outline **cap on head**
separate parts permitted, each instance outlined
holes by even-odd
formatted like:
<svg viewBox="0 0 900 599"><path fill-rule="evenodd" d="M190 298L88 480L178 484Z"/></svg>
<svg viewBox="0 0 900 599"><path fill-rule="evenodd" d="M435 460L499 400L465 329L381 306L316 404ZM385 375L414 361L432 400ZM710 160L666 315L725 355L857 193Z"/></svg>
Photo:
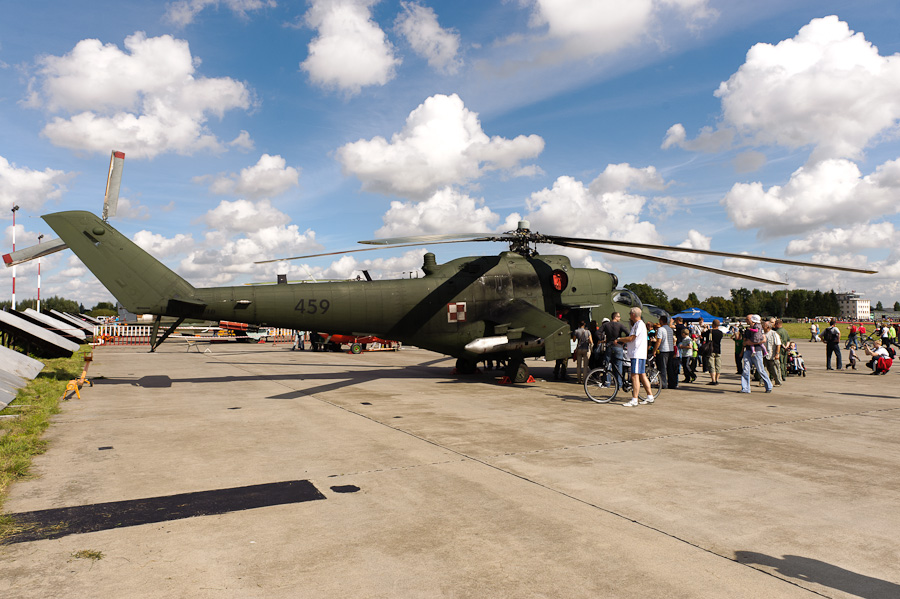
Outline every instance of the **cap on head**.
<svg viewBox="0 0 900 599"><path fill-rule="evenodd" d="M750 314L750 321L755 324L759 324L761 322L761 318L760 316L756 314L752 314L751 316Z"/></svg>

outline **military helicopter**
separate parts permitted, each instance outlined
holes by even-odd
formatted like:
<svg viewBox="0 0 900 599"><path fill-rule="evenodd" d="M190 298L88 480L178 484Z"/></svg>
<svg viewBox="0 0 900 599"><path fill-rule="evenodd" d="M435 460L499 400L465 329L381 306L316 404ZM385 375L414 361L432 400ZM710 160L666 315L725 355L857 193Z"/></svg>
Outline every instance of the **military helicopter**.
<svg viewBox="0 0 900 599"><path fill-rule="evenodd" d="M605 315L615 311L624 312L642 303L632 292L620 288L615 274L594 269L574 267L565 255L539 255L536 246L545 244L587 250L687 267L768 284L785 284L756 276L617 249L623 247L682 252L865 273L873 271L771 258L632 242L566 237L536 233L525 220L515 230L500 234L437 235L363 241L386 248L466 242L508 242L509 249L496 255L458 258L439 265L433 252L424 254L421 278L310 283L196 288L147 253L99 217L83 210L49 214L42 217L120 303L132 312L157 315L152 325L151 352L186 318L220 320L358 336L374 335L455 357L458 373L474 373L477 362L487 357L507 360L507 377L521 383L529 377L525 357L545 356L548 361L569 357L572 318L588 319L591 308ZM269 262L380 249L375 247L265 261ZM163 316L177 319L160 337L160 323Z"/></svg>

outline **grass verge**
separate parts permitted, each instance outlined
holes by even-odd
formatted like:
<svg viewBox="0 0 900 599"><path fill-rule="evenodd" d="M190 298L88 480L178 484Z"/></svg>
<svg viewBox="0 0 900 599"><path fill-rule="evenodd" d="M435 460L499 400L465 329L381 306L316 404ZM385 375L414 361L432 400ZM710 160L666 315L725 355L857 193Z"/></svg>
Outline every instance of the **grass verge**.
<svg viewBox="0 0 900 599"><path fill-rule="evenodd" d="M0 418L0 512L12 483L28 476L33 456L43 453L47 447L47 442L41 437L49 425L51 416L59 412L59 403L65 392L67 382L80 376L84 363L84 351L90 351L90 346L82 346L81 351L68 358L42 360L44 367L40 374L25 387L19 390L15 399L0 415L17 415L17 418ZM0 514L0 540L15 532L15 524L10 517Z"/></svg>

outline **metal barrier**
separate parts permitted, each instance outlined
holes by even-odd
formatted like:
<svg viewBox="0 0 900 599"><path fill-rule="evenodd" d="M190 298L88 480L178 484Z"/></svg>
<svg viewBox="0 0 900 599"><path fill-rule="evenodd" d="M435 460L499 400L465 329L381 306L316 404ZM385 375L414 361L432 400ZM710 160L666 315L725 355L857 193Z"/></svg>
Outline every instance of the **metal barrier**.
<svg viewBox="0 0 900 599"><path fill-rule="evenodd" d="M293 343L293 337L294 329L278 328L269 328L268 333L273 339L273 344L284 343Z"/></svg>
<svg viewBox="0 0 900 599"><path fill-rule="evenodd" d="M93 340L93 347L110 346L127 346L150 345L151 325L102 324L94 327ZM293 343L293 330L286 328L265 328L259 330L262 335L260 343L265 342L266 337L271 337L274 343ZM203 331L215 330L215 327L202 327ZM231 336L233 331L224 331ZM173 337L179 339L182 337Z"/></svg>
<svg viewBox="0 0 900 599"><path fill-rule="evenodd" d="M145 345L150 346L151 325L132 325L110 324L94 326L93 341L92 345L95 347L108 346L121 346L126 345L130 346Z"/></svg>

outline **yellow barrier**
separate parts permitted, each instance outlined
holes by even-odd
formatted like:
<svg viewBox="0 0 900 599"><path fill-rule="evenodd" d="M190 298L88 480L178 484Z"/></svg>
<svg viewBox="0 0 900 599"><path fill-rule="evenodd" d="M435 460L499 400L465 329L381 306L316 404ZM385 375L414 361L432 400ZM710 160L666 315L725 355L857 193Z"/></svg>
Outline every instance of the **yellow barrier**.
<svg viewBox="0 0 900 599"><path fill-rule="evenodd" d="M92 361L92 353L84 353L84 367L80 376L78 379L70 380L67 385L66 389L66 393L63 399L68 400L70 392L74 391L77 397L81 400L80 391L80 387L81 389L86 382L92 388L93 384L87 377L87 372Z"/></svg>

